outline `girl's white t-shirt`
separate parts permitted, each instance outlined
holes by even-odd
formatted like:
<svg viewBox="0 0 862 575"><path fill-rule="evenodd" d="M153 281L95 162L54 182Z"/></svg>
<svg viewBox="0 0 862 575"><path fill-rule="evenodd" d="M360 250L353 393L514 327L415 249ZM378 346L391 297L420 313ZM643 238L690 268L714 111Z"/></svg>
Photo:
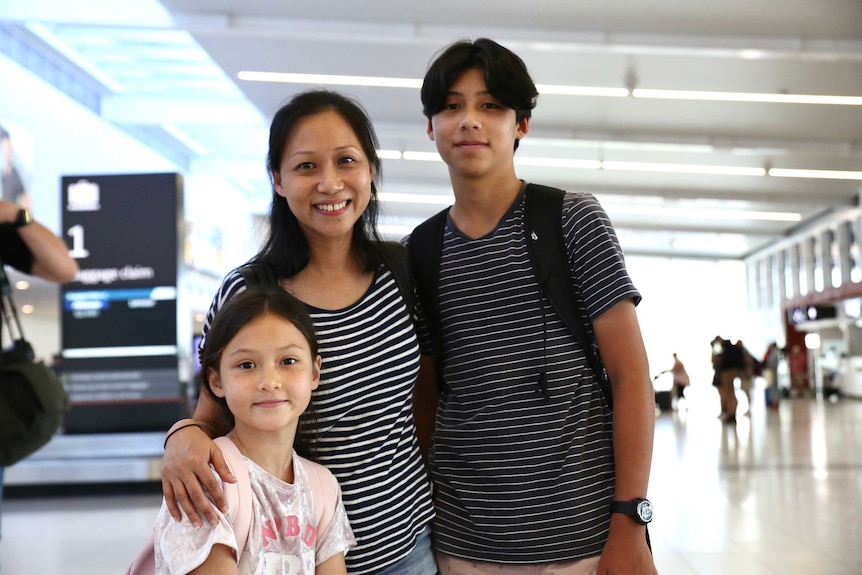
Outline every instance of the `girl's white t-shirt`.
<svg viewBox="0 0 862 575"><path fill-rule="evenodd" d="M346 554L356 544L341 498L339 485L334 477L326 468L293 453L294 483L290 484L268 473L248 458L244 458L249 472L253 501L252 521L245 547L239 555L239 570L242 575L313 575L316 566L338 553ZM204 563L214 545L222 544L236 551L237 543L230 519L219 511L219 523L214 527L205 522L201 528L195 528L184 514L180 523L172 518L163 502L155 527L156 575L185 574Z"/></svg>

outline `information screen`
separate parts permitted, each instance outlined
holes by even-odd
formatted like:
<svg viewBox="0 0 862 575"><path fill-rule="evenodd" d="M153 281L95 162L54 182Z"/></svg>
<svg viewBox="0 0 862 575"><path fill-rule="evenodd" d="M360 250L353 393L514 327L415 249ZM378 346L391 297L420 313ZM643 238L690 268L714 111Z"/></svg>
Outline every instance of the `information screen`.
<svg viewBox="0 0 862 575"><path fill-rule="evenodd" d="M136 428L163 428L177 418L174 410L165 410L164 404L185 404L185 391L179 380L177 283L181 262L182 180L178 174L132 174L119 175L69 176L62 178L63 228L71 254L78 262L80 271L75 280L62 286L61 293L64 379L72 405L66 425L74 431L114 430L121 431ZM130 412L128 404L136 404L137 408ZM148 410L147 403L160 405ZM99 406L112 409L92 411Z"/></svg>

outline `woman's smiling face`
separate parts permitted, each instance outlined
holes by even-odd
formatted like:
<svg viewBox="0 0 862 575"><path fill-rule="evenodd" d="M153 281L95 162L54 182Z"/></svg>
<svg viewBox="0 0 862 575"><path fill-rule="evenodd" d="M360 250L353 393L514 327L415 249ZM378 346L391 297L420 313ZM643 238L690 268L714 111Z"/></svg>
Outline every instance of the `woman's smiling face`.
<svg viewBox="0 0 862 575"><path fill-rule="evenodd" d="M290 209L296 217L307 238L351 236L354 225L370 202L373 169L356 134L347 121L337 113L329 110L300 119L288 136L279 171L272 176L277 193L286 199Z"/></svg>

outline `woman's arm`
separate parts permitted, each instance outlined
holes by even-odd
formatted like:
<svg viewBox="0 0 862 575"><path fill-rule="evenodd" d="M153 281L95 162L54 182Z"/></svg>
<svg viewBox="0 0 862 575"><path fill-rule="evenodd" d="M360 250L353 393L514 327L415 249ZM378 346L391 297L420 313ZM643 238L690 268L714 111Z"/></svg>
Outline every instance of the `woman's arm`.
<svg viewBox="0 0 862 575"><path fill-rule="evenodd" d="M210 468L210 463L223 481L232 483L236 481L229 469L220 450L211 439L228 431L216 403L205 392L201 394L192 420L183 420L174 425L168 435L161 467L162 484L165 502L172 517L178 521L182 518L180 508L184 510L190 521L198 528L201 524L201 513L212 526L219 522L213 504L226 513L227 503L224 494Z"/></svg>

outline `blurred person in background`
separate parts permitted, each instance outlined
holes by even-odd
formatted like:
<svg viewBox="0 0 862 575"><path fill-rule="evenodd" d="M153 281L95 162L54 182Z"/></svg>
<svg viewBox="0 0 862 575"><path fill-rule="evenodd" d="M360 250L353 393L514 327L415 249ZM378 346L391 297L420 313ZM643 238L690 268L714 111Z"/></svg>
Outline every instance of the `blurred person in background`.
<svg viewBox="0 0 862 575"><path fill-rule="evenodd" d="M78 265L70 256L66 244L52 232L40 223L34 220L28 209L22 207L15 203L0 199L0 259L3 265L7 265L21 272L42 278L55 283L64 283L74 279L78 271ZM0 466L0 509L2 509L2 492L4 468ZM3 334L3 314L0 314L0 342Z"/></svg>

